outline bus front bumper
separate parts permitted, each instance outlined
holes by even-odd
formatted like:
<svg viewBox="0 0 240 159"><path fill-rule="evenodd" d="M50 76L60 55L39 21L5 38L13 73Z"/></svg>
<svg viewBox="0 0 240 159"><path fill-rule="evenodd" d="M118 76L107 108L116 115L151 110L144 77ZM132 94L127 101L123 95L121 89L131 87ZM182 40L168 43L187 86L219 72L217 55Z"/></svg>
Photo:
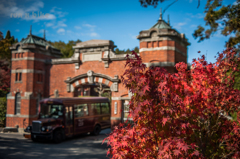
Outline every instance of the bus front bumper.
<svg viewBox="0 0 240 159"><path fill-rule="evenodd" d="M32 139L43 139L52 140L52 134L51 133L43 134L32 133L31 136Z"/></svg>
<svg viewBox="0 0 240 159"><path fill-rule="evenodd" d="M30 133L26 133L22 135L24 136L24 137L28 139L31 139L31 134Z"/></svg>

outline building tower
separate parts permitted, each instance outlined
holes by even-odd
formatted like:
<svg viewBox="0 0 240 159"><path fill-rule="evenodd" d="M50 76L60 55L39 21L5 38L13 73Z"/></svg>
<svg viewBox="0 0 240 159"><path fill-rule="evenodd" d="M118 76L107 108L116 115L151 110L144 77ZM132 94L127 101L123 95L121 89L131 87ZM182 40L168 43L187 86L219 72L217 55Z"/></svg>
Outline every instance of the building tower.
<svg viewBox="0 0 240 159"><path fill-rule="evenodd" d="M12 65L11 74L11 84L10 91L7 97L7 105L6 124L6 128L10 128L19 127L21 131L23 127L26 128L31 121L37 118L38 103L40 99L48 97L49 81L49 71L51 67L51 59L61 57L60 51L52 46L46 41L44 32L44 38L32 35L31 27L29 34L26 38L21 40L21 42L15 44L10 48L12 52L12 60L11 67Z"/></svg>
<svg viewBox="0 0 240 159"><path fill-rule="evenodd" d="M168 19L168 23L164 21L162 17L162 13L160 11L160 17L156 24L152 26L149 30L145 30L141 31L139 35L137 37L140 41L140 49L139 51L143 61L147 66L147 67L152 66L158 66L163 67L170 73L175 73L176 69L174 68L175 64L179 62L183 62L187 63L187 46L190 45L187 38L186 39L185 34L181 33L181 34L176 30L171 27L170 24L169 17Z"/></svg>

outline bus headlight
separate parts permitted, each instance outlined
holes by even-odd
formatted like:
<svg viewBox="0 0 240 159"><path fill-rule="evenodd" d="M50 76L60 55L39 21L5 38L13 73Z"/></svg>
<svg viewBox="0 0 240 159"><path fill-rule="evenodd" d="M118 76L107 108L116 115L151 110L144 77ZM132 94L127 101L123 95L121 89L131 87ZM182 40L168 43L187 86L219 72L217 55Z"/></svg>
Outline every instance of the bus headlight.
<svg viewBox="0 0 240 159"><path fill-rule="evenodd" d="M47 130L51 130L52 128L52 126L47 126Z"/></svg>
<svg viewBox="0 0 240 159"><path fill-rule="evenodd" d="M51 130L52 128L52 126L44 126L46 127L42 127L41 129L43 132L47 132Z"/></svg>

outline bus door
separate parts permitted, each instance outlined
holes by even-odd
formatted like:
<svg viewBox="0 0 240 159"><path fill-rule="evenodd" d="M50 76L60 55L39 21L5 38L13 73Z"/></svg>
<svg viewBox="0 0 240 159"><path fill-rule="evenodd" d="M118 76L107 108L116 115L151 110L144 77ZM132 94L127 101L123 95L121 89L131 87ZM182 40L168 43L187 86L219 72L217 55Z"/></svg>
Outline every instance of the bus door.
<svg viewBox="0 0 240 159"><path fill-rule="evenodd" d="M109 127L111 126L110 117L111 116L110 107L109 103L101 103L101 119L102 117L101 122L103 128Z"/></svg>
<svg viewBox="0 0 240 159"><path fill-rule="evenodd" d="M66 136L70 136L73 135L73 106L66 106L65 109L66 109L65 112L65 132Z"/></svg>
<svg viewBox="0 0 240 159"><path fill-rule="evenodd" d="M90 127L92 124L90 120L89 115L88 104L78 104L74 106L74 124L75 132L76 134L84 132L86 132L90 131Z"/></svg>

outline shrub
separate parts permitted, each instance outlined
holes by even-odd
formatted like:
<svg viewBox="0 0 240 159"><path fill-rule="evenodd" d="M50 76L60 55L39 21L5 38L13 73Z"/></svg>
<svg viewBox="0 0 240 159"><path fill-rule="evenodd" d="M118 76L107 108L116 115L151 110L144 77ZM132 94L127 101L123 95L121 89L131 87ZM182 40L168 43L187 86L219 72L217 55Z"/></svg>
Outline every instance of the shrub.
<svg viewBox="0 0 240 159"><path fill-rule="evenodd" d="M6 114L7 102L6 97L1 97L0 100L0 127L3 126L5 126L6 118Z"/></svg>
<svg viewBox="0 0 240 159"><path fill-rule="evenodd" d="M129 124L126 128L121 124L113 130L113 131L106 139L111 147L108 152L112 158L208 158L240 158L240 152L239 145L240 140L239 129L240 131L239 121L240 121L238 108L240 101L240 91L233 89L234 79L234 74L237 70L237 63L239 63L239 58L233 58L236 53L233 49L228 49L221 53L214 64L206 62L204 55L200 58L192 60L192 70L187 70L187 64L180 62L175 66L179 73L171 74L167 73L165 69L161 68L147 68L142 62L140 57L134 52L135 59L127 57L126 69L122 77L122 82L133 94L129 105L131 110L130 115L135 123L132 128ZM235 114L234 121L229 115ZM225 73L231 69L229 76Z"/></svg>

